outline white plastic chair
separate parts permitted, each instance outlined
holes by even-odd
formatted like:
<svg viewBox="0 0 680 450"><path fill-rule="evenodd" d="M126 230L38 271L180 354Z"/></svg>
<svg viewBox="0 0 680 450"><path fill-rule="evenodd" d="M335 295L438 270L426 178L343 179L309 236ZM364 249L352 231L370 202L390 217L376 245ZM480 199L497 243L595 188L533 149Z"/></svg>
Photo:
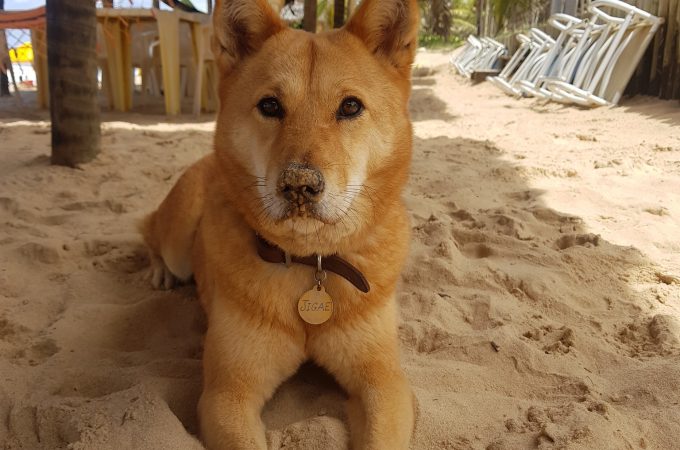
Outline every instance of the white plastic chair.
<svg viewBox="0 0 680 450"><path fill-rule="evenodd" d="M462 51L457 55L451 59L451 63L458 72L462 75L466 72L467 67L479 54L483 49L483 45L481 41L474 36L470 35L467 39L466 44Z"/></svg>
<svg viewBox="0 0 680 450"><path fill-rule="evenodd" d="M478 54L468 65L465 69L463 75L470 78L474 72L483 71L489 71L496 68L499 58L505 54L507 50L504 45L488 37L481 38L482 49Z"/></svg>
<svg viewBox="0 0 680 450"><path fill-rule="evenodd" d="M508 80L532 50L532 43L531 38L524 34L518 34L516 38L520 44L519 48L515 52L498 76L487 79L494 84L496 79L501 79Z"/></svg>
<svg viewBox="0 0 680 450"><path fill-rule="evenodd" d="M495 68L500 57L504 55L507 51L504 45L490 38L487 37L482 39L485 49L471 66L471 72L477 70L490 70Z"/></svg>
<svg viewBox="0 0 680 450"><path fill-rule="evenodd" d="M470 78L473 72L478 71L485 71L495 69L499 58L505 54L507 50L504 45L488 37L480 38L469 36L467 46L461 53L451 60L451 63L461 75Z"/></svg>
<svg viewBox="0 0 680 450"><path fill-rule="evenodd" d="M518 88L524 96L548 97L552 94L541 86L546 78L566 80L580 56L577 42L584 34L587 22L575 17L565 14L558 13L549 18L549 24L560 31L555 43L545 57L538 71L538 75L534 80L524 79L518 81Z"/></svg>
<svg viewBox="0 0 680 450"><path fill-rule="evenodd" d="M595 27L598 22L604 26L599 37L588 49L575 71L572 81L560 79L544 79L545 88L551 92L551 99L566 103L573 103L585 106L595 106L614 105L618 103L629 80L650 42L663 20L647 12L618 0L596 0L590 4L589 9L592 15L590 27ZM623 14L623 17L612 16L603 10L606 6ZM588 38L584 33L582 41Z"/></svg>
<svg viewBox="0 0 680 450"><path fill-rule="evenodd" d="M489 81L511 96L523 94L519 87L520 80L528 80L533 82L540 74L539 70L550 50L555 45L555 40L545 33L537 28L530 29L528 47L529 49L520 47L517 52L527 53L522 62L518 64L512 75L508 79L507 74L490 78ZM519 38L526 41L526 38Z"/></svg>

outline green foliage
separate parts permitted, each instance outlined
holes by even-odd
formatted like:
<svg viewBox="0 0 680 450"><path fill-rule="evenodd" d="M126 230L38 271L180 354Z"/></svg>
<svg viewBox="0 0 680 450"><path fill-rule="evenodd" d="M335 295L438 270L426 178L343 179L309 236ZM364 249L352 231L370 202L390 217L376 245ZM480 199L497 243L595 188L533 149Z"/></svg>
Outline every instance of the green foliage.
<svg viewBox="0 0 680 450"><path fill-rule="evenodd" d="M452 26L452 34L456 37L460 39L464 39L471 35L476 34L477 30L476 23L461 19L454 18Z"/></svg>
<svg viewBox="0 0 680 450"><path fill-rule="evenodd" d="M419 45L426 47L443 47L457 45L469 35L476 33L476 21L475 0L419 0L422 24Z"/></svg>
<svg viewBox="0 0 680 450"><path fill-rule="evenodd" d="M533 0L491 0L493 14L497 29L500 30L504 27L505 23L510 16L517 14L521 14L532 10L541 1Z"/></svg>
<svg viewBox="0 0 680 450"><path fill-rule="evenodd" d="M461 7L453 8L452 12L453 14L454 20L464 21L473 25L476 21L476 14L474 6L469 8Z"/></svg>
<svg viewBox="0 0 680 450"><path fill-rule="evenodd" d="M452 30L453 34L462 40L465 40L469 35L477 33L477 19L476 4L475 0L455 0L452 12L453 13Z"/></svg>
<svg viewBox="0 0 680 450"><path fill-rule="evenodd" d="M462 44L463 40L460 37L452 35L448 39L441 36L436 35L432 34L421 33L419 36L419 47L423 47L431 49L442 49L455 48Z"/></svg>

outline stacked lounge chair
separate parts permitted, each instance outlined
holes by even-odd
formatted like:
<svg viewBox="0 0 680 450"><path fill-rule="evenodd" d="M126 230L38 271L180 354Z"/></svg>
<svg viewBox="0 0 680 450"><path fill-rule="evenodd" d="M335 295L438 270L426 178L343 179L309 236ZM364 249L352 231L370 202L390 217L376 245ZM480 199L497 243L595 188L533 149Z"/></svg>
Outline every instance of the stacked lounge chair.
<svg viewBox="0 0 680 450"><path fill-rule="evenodd" d="M506 47L502 44L488 37L480 38L469 36L463 50L451 59L451 65L462 75L469 78L476 72L487 72L495 70L499 64L499 59L507 53Z"/></svg>
<svg viewBox="0 0 680 450"><path fill-rule="evenodd" d="M663 20L645 11L619 0L594 0L588 6L588 16L582 19L564 14L552 15L548 23L558 32L555 39L534 28L526 35L519 35L520 47L497 77L489 78L490 82L511 95L543 98L563 103L590 106L617 105L636 67Z"/></svg>
<svg viewBox="0 0 680 450"><path fill-rule="evenodd" d="M540 74L539 68L543 65L546 59L550 54L555 45L555 40L539 29L533 28L528 35L518 35L517 37L521 44L520 47L503 71L496 77L489 78L488 80L507 93L511 95L520 95L519 82L523 80L535 81ZM521 63L514 68L507 67L518 61L513 61L518 52L521 56Z"/></svg>

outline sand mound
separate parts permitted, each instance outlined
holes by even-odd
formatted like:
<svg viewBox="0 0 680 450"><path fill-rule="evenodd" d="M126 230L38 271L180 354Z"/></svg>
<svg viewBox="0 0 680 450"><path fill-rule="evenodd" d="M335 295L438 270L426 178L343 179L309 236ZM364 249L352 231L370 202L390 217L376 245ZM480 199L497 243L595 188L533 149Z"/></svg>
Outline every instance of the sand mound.
<svg viewBox="0 0 680 450"><path fill-rule="evenodd" d="M415 78L412 108L416 138L412 179L405 197L412 213L413 244L399 293L403 363L417 395L419 415L413 449L630 448L675 448L680 429L680 252L680 139L676 138L680 117L676 105L647 99L630 100L620 108L589 111L506 97L487 85L470 86L447 71L442 54L420 54L423 77ZM210 150L212 123L157 123L148 117L119 115L104 124L103 154L80 171L49 166L48 123L7 118L0 120L0 372L0 443L7 449L184 449L199 448L195 408L201 387L201 336L206 324L191 285L168 292L153 292L144 278L148 262L134 223L160 201L184 168ZM268 403L263 414L270 449L343 449L348 441L343 405L345 395L329 376L313 365L305 365Z"/></svg>

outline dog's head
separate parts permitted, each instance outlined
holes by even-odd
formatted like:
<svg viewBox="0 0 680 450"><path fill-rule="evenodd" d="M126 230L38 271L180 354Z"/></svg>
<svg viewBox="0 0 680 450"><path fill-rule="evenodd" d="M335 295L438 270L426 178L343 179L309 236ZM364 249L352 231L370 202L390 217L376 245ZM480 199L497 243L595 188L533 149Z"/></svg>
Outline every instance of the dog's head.
<svg viewBox="0 0 680 450"><path fill-rule="evenodd" d="M229 196L251 226L264 237L294 254L333 253L350 237L379 221L388 209L395 206L407 177L411 154L412 134L408 111L410 72L416 49L418 17L416 0L364 0L344 28L323 34L313 34L288 28L271 9L266 0L221 0L215 7L213 48L220 73L219 89L220 101L215 140L215 145Z"/></svg>

